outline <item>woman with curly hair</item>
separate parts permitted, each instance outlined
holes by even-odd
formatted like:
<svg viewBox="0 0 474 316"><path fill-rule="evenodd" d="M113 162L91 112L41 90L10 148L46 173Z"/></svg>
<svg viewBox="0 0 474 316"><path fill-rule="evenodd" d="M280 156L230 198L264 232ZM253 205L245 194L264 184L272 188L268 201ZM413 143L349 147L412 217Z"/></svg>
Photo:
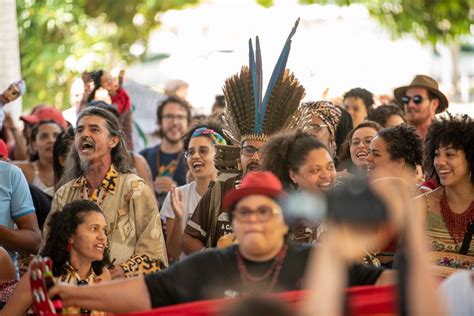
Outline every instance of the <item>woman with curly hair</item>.
<svg viewBox="0 0 474 316"><path fill-rule="evenodd" d="M49 233L44 247L40 254L49 257L53 260L52 271L57 281L78 285L85 285L111 279L110 274L106 267L110 264L107 234L106 229L107 225L105 217L100 208L94 203L88 200L76 200L64 206L63 211L53 214L49 223ZM19 282L12 297L2 310L3 315L24 315L33 302L29 281L29 273L26 273ZM73 314L85 313L85 311L74 308L69 308L62 313ZM100 312L92 313L92 315L100 315Z"/></svg>
<svg viewBox="0 0 474 316"><path fill-rule="evenodd" d="M462 117L456 116L434 122L429 129L425 141L425 169L429 178L434 177L441 186L419 198L426 216L427 235L431 241L432 248L436 251L454 253L465 255L474 256L474 240L472 236L474 229L474 178L472 174L474 167L474 121L467 116ZM440 262L440 264L451 266L450 262Z"/></svg>
<svg viewBox="0 0 474 316"><path fill-rule="evenodd" d="M263 161L262 162L262 169L270 171L276 175L282 183L286 191L301 190L318 193L323 193L329 191L334 185L336 181L336 171L334 162L328 149L322 142L310 134L299 130L295 132L277 134L270 138L264 146L262 150Z"/></svg>
<svg viewBox="0 0 474 316"><path fill-rule="evenodd" d="M373 138L370 143L369 152L366 158L369 176L372 177L373 182L389 178L397 178L408 169L413 174L413 181L406 183L408 189L414 198L430 190L424 187L419 186L416 182L417 174L416 167L422 164L423 157L422 146L422 141L416 130L412 125L402 124L396 126L380 130ZM398 238L393 227L387 225L385 234L386 240L382 241L383 247L380 251L374 249L368 250L367 255L364 259L367 263L377 266L381 264L387 267L391 267L394 257ZM373 171L375 170L379 171L376 177ZM387 176L381 177L382 171Z"/></svg>
<svg viewBox="0 0 474 316"><path fill-rule="evenodd" d="M310 134L298 130L294 132L277 134L269 139L262 149L263 162L262 163L262 169L271 171L278 177L286 191L290 192L298 190L321 194L328 192L336 183L336 168L331 154L322 142ZM311 243L317 241L321 232L321 225L299 221L291 226L288 236L290 240L300 242Z"/></svg>
<svg viewBox="0 0 474 316"><path fill-rule="evenodd" d="M368 154L366 158L367 164L367 170L369 174L375 169L382 168L389 170L392 175L398 175L402 173L402 170L407 168L413 171L413 183L411 183L413 196L428 192L428 188L417 185L416 181L417 175L417 166L421 166L423 162L423 144L421 139L412 125L402 124L396 126L380 130L371 141Z"/></svg>

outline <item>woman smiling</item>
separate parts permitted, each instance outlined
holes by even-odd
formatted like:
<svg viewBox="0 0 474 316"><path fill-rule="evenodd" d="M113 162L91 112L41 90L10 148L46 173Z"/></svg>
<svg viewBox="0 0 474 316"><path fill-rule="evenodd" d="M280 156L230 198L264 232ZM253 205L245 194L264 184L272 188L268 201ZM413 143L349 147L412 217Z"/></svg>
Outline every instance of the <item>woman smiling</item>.
<svg viewBox="0 0 474 316"><path fill-rule="evenodd" d="M426 214L427 231L433 250L443 252L474 256L474 239L472 235L474 228L474 177L472 173L474 166L474 123L470 117L452 117L435 122L430 126L426 138L425 167L428 175L436 178L440 186L431 192L419 198ZM451 262L438 262L442 265L453 266Z"/></svg>
<svg viewBox="0 0 474 316"><path fill-rule="evenodd" d="M53 215L49 223L49 234L41 254L53 259L52 272L58 281L79 285L91 284L110 279L110 274L106 267L109 263L108 241L106 231L106 220L100 208L93 202L86 200L77 200L66 205L62 212L58 212ZM20 280L12 297L2 310L2 315L24 315L33 302L29 280L29 272ZM79 314L80 309L72 307L62 311L67 314ZM91 315L100 315L100 312L94 313Z"/></svg>
<svg viewBox="0 0 474 316"><path fill-rule="evenodd" d="M197 204L208 188L211 181L215 181L217 176L217 170L214 165L215 150L214 145L219 144L225 145L228 142L224 139L221 128L217 123L213 122L199 124L191 128L185 136L184 140L185 156L190 173L195 180L183 186L177 187L173 187L164 200L163 205L160 211L162 217L166 218L168 256L172 259L176 260L180 257L181 251L180 246L184 228L193 214Z"/></svg>

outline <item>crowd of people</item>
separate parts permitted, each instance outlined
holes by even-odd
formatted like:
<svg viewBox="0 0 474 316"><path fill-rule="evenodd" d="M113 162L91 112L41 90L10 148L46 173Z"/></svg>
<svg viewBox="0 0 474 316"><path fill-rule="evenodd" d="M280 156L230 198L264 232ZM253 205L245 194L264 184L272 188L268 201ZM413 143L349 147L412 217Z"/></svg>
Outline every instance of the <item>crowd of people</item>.
<svg viewBox="0 0 474 316"><path fill-rule="evenodd" d="M0 167L0 315L20 315L38 311L41 296L30 280L38 280L36 271L27 271L31 254L51 257L55 285L48 284L49 298L61 301L63 313L101 315L105 312L126 313L187 302L307 289L310 293L301 312L310 315L344 314L345 287L393 285L399 287L399 313L474 313L474 157L474 120L467 116L452 116L447 112L449 103L433 78L418 74L408 85L395 89L391 104L375 104L371 91L357 87L344 94L341 106L325 100L302 102L306 91L286 65L297 23L287 39L265 91L262 86L262 58L257 37L256 51L250 43L250 63L225 81L222 96L216 98L215 113L208 117L192 117L192 107L181 95L168 95L157 107L159 145L139 150L132 145L132 101L123 86L123 71L116 79L103 69L84 74L81 79L82 90L70 122L54 106L39 104L22 117L22 132L7 112L1 121ZM0 107L27 93L26 81L16 81L0 95ZM457 285L469 288L460 293Z"/></svg>

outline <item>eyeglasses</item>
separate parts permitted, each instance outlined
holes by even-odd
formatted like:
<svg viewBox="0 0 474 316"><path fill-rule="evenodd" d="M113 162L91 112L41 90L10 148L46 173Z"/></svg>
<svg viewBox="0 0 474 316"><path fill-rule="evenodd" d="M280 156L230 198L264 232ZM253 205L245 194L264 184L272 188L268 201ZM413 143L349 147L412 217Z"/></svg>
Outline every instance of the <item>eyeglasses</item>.
<svg viewBox="0 0 474 316"><path fill-rule="evenodd" d="M162 116L163 120L172 121L176 120L177 121L183 121L187 120L187 116L185 115L177 115L167 114Z"/></svg>
<svg viewBox="0 0 474 316"><path fill-rule="evenodd" d="M421 104L423 102L424 98L422 96L418 95L416 95L412 97L406 95L402 97L402 103L405 105L407 105L410 101L411 100L417 105Z"/></svg>
<svg viewBox="0 0 474 316"><path fill-rule="evenodd" d="M357 138L350 140L350 145L356 147L358 147L362 142L365 146L369 147L371 142L373 138L374 137L367 137L362 140Z"/></svg>
<svg viewBox="0 0 474 316"><path fill-rule="evenodd" d="M260 155L260 149L257 148L253 146L244 146L243 148L242 146L241 153L244 155L248 157L254 157L252 156L256 153L259 153Z"/></svg>
<svg viewBox="0 0 474 316"><path fill-rule="evenodd" d="M239 208L235 209L232 213L235 219L241 222L249 222L253 214L255 214L258 221L261 222L265 222L269 221L274 214L277 214L281 211L277 208L273 208L268 206L263 205L254 210L244 207Z"/></svg>
<svg viewBox="0 0 474 316"><path fill-rule="evenodd" d="M187 159L192 157L196 153L198 153L202 158L206 157L209 153L210 152L210 148L206 146L198 146L200 147L196 150L194 147L190 148L184 152L184 157Z"/></svg>
<svg viewBox="0 0 474 316"><path fill-rule="evenodd" d="M321 132L324 128L328 128L328 125L324 124L310 124L310 126L311 130L317 133Z"/></svg>

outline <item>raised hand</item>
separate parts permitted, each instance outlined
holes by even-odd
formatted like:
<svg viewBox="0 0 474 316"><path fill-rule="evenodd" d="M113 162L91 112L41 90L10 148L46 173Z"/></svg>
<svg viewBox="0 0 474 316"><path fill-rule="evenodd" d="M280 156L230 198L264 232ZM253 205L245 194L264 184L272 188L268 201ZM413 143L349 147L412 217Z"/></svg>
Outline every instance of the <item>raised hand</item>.
<svg viewBox="0 0 474 316"><path fill-rule="evenodd" d="M175 219L180 219L183 217L184 213L184 199L183 192L179 190L176 189L176 185L171 188L170 195L170 201L173 212L175 216Z"/></svg>

